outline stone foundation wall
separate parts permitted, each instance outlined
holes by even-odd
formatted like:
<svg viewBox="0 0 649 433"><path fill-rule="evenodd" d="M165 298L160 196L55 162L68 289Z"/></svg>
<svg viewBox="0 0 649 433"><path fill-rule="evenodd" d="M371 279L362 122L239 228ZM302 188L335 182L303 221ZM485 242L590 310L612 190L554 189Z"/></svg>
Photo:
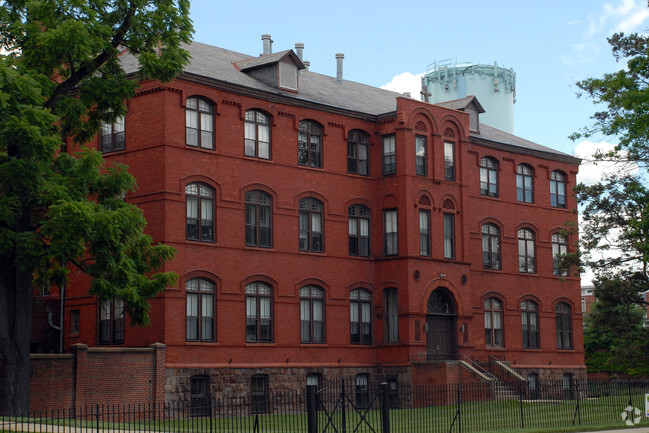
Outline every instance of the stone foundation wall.
<svg viewBox="0 0 649 433"><path fill-rule="evenodd" d="M516 368L514 369L526 378L531 374L537 374L540 381L558 381L560 382L565 374L571 374L573 379L583 380L586 379L587 371L585 367L583 368Z"/></svg>
<svg viewBox="0 0 649 433"><path fill-rule="evenodd" d="M411 369L408 365L397 367L347 367L333 368L329 367L317 368L290 367L258 368L166 368L166 401L189 401L191 392L191 378L197 376L205 376L209 377L211 397L238 397L250 395L252 376L263 375L268 378L268 391L305 391L307 382L307 375L318 375L321 387L331 384L339 384L341 379L345 380L346 386L354 386L357 374L368 374L370 385L386 381L397 381L399 386L411 384Z"/></svg>

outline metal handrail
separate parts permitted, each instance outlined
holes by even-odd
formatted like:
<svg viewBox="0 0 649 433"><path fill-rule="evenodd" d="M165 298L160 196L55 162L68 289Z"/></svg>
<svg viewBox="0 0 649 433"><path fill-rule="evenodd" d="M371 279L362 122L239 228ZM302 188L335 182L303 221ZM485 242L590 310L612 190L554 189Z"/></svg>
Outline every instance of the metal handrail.
<svg viewBox="0 0 649 433"><path fill-rule="evenodd" d="M517 372L512 368L507 365L502 361L496 358L496 357L492 355L489 357L490 363L492 362L507 373L510 377L511 376L521 382L525 382L525 378L519 373Z"/></svg>
<svg viewBox="0 0 649 433"><path fill-rule="evenodd" d="M460 354L460 360L468 363L471 367L475 369L483 375L489 378L492 382L497 383L499 382L499 379L494 375L488 371L483 367L469 357L463 354Z"/></svg>

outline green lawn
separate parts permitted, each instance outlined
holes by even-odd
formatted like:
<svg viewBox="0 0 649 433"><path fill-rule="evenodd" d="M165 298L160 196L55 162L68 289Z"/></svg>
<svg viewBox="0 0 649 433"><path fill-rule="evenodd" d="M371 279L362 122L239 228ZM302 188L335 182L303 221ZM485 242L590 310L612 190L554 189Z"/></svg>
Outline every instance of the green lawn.
<svg viewBox="0 0 649 433"><path fill-rule="evenodd" d="M446 433L453 422L453 432L481 432L498 431L521 432L564 432L618 428L626 427L620 415L628 405L629 394L600 397L582 400L544 401L499 400L493 401L463 403L460 407L456 405L395 409L389 411L391 433L415 433L419 432ZM280 415L266 414L242 416L193 418L156 420L146 419L137 422L122 419L106 422L63 420L50 420L49 424L66 428L77 427L90 431L97 430L114 430L168 432L225 433L252 432L302 433L307 431L307 415L302 413ZM377 410L364 411L360 414L352 410L348 403L345 415L346 432L381 432L381 412ZM318 412L318 432L342 432L343 414L338 410L330 417L323 411ZM632 397L634 405L644 412L644 393L636 392ZM32 429L46 423L45 419L31 419ZM10 427L12 431L28 429L18 424ZM640 425L649 426L649 420L643 416Z"/></svg>

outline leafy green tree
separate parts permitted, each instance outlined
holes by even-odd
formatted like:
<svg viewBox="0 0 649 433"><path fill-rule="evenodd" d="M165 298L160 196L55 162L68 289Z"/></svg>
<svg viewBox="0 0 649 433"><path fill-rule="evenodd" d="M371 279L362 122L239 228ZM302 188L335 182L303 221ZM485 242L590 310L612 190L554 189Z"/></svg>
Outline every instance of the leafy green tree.
<svg viewBox="0 0 649 433"><path fill-rule="evenodd" d="M593 115L593 125L573 135L573 139L598 135L613 139L618 143L613 151L596 153L594 160L615 163L616 173L603 178L599 183L592 185L578 185L576 189L578 200L582 208L582 225L580 229L582 260L596 275L594 293L597 299L594 309L588 318L585 336L587 356L605 363L599 367L628 372L640 371L649 361L649 332L641 325L647 305L638 293L649 289L649 192L647 172L649 158L649 36L634 34L626 35L619 33L608 39L617 62L625 61L627 65L616 72L607 74L600 78L590 78L577 83L582 92L604 108Z"/></svg>
<svg viewBox="0 0 649 433"><path fill-rule="evenodd" d="M649 374L649 329L643 326L644 316L646 312L646 303L640 293L648 289L645 276L641 272L631 273L620 273L614 276L597 278L594 282L594 294L597 300L587 317L585 333L585 350L588 355L587 364L590 371L607 371L622 372L632 374Z"/></svg>
<svg viewBox="0 0 649 433"><path fill-rule="evenodd" d="M0 347L3 369L0 375L0 414L25 415L29 407L29 357L34 281L43 280L61 285L66 283L68 266L76 267L91 276L90 292L102 299L122 299L133 324L148 324L149 300L176 280L175 274L161 271L165 262L174 256L174 249L153 242L143 231L146 223L140 210L122 199L125 192L136 185L124 166L104 167L104 160L96 151L84 149L76 156L64 152L62 136L81 144L96 134L102 122L112 122L126 111L125 101L134 95L138 78L145 77L168 81L181 71L189 56L181 44L190 41L192 26L189 17L189 0L1 0L0 5L0 97ZM127 50L138 59L140 73L137 77L126 76L118 57Z"/></svg>

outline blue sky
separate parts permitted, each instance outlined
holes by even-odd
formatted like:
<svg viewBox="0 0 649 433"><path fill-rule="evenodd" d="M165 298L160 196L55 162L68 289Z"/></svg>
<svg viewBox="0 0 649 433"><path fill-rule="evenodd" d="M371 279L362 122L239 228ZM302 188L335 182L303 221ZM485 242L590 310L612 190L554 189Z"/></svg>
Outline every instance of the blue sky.
<svg viewBox="0 0 649 433"><path fill-rule="evenodd" d="M192 0L191 13L195 28L194 40L251 55L259 55L262 49L261 34L272 34L274 52L293 48L297 41L305 44L304 59L311 62L310 70L332 76L336 74L335 53L344 52L344 78L379 87L399 83L410 74L422 73L435 60L453 59L491 64L496 60L499 66L513 68L517 76L517 100L514 110L515 134L524 138L572 154L577 144L567 138L569 134L590 123L589 117L596 109L589 98L576 98L576 81L614 71L622 65L615 62L606 39L616 31L643 32L649 28L649 10L646 2L639 0L526 0L441 2L436 0L391 2L381 0L277 1L266 2L246 0L219 2L212 0Z"/></svg>

